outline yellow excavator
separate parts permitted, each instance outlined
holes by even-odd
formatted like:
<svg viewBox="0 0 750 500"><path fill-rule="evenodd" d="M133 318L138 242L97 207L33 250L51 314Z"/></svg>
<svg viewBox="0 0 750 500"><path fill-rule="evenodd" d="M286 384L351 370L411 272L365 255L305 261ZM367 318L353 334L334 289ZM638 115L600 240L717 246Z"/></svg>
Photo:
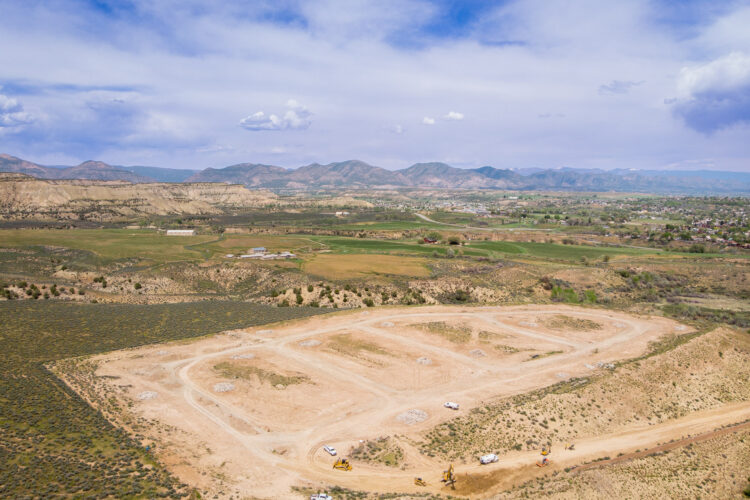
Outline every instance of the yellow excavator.
<svg viewBox="0 0 750 500"><path fill-rule="evenodd" d="M575 444L571 443L569 445L568 443L565 447L566 450L574 450Z"/></svg>
<svg viewBox="0 0 750 500"><path fill-rule="evenodd" d="M333 465L333 469L348 471L352 470L352 467L348 459L344 458L339 458Z"/></svg>
<svg viewBox="0 0 750 500"><path fill-rule="evenodd" d="M441 482L445 483L446 486L451 486L454 490L455 488L456 477L455 477L453 464L451 464L449 468L443 472Z"/></svg>
<svg viewBox="0 0 750 500"><path fill-rule="evenodd" d="M415 477L414 480L414 484L418 486L427 486L427 483L420 477Z"/></svg>
<svg viewBox="0 0 750 500"><path fill-rule="evenodd" d="M549 447L543 447L541 453L542 456L546 456L550 454L551 452L551 445L547 446Z"/></svg>

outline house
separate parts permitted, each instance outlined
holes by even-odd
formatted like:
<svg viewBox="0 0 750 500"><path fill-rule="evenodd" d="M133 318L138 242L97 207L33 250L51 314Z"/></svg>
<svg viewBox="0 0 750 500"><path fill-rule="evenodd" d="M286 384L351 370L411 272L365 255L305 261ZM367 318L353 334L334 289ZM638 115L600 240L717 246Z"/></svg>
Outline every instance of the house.
<svg viewBox="0 0 750 500"><path fill-rule="evenodd" d="M334 213L338 217L348 216L349 214L349 212L347 211L338 211Z"/></svg>
<svg viewBox="0 0 750 500"><path fill-rule="evenodd" d="M166 231L166 235L171 236L194 236L195 234L195 230L191 229L181 229L179 230L168 230Z"/></svg>
<svg viewBox="0 0 750 500"><path fill-rule="evenodd" d="M251 249L251 253L256 254L265 254L267 250L265 247L255 247Z"/></svg>

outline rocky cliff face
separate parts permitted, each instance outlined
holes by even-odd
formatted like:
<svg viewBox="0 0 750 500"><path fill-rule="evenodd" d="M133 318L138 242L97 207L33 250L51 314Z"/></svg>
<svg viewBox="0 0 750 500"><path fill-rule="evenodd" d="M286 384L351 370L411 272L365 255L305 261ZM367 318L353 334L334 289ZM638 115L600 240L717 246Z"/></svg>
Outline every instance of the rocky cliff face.
<svg viewBox="0 0 750 500"><path fill-rule="evenodd" d="M141 215L203 214L217 214L231 208L257 207L278 203L278 198L274 194L264 190L249 190L243 186L211 183L186 183L182 184L160 183L136 184L120 181L60 180L41 180L18 174L0 174L0 216L7 218L50 217L66 219L91 218L108 219Z"/></svg>

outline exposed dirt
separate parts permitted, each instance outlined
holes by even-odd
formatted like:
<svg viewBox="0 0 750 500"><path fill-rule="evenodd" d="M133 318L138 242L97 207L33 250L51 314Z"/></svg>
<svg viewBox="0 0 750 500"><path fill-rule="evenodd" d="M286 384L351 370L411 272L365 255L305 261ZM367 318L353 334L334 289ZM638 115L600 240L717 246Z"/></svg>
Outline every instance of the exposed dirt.
<svg viewBox="0 0 750 500"><path fill-rule="evenodd" d="M387 308L348 312L274 326L271 331L241 330L197 340L116 352L92 358L102 387L97 398L117 398L125 409L110 418L141 422L133 428L158 444L157 452L181 479L219 497L252 495L271 498L289 497L291 486L321 487L335 484L355 490L448 493L439 482L439 473L447 465L444 459L422 455L414 445L425 431L483 404L490 399L524 393L573 377L589 375L591 367L641 355L651 342L681 326L664 318L642 318L609 311L562 306L474 307L431 306L420 308ZM512 451L490 466L465 463L456 465L460 480L456 494L483 497L550 471L621 452L630 452L750 417L750 404L738 403L650 425L638 421L611 433L581 439L573 452L555 452L552 467L537 468L538 451ZM333 458L322 450L322 444L332 445L342 452L383 436L395 436L394 445L403 451L399 469L382 464L354 462L352 472L332 470ZM561 316L600 325L590 332L544 326L547 318ZM244 372L261 375L228 379L216 364L229 361L248 367ZM419 326L438 323L448 331L462 332L459 340ZM269 383L277 377L305 376L304 382L287 385ZM233 383L233 391L216 393L215 384ZM444 400L460 403L459 413L442 407ZM69 378L67 382L85 394L90 389ZM427 479L427 488L413 485L415 475ZM137 399L145 390L159 393L154 399Z"/></svg>

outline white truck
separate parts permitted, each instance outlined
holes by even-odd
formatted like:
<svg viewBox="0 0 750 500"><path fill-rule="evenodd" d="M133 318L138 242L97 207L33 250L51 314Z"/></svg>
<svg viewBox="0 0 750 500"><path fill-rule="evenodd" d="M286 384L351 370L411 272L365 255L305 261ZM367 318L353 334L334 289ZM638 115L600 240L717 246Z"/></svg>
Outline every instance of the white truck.
<svg viewBox="0 0 750 500"><path fill-rule="evenodd" d="M443 406L446 408L454 410L458 410L459 408L459 404L454 402L445 402Z"/></svg>
<svg viewBox="0 0 750 500"><path fill-rule="evenodd" d="M488 464L493 463L498 461L498 456L494 454L487 454L480 457L480 463L484 465L484 464Z"/></svg>
<svg viewBox="0 0 750 500"><path fill-rule="evenodd" d="M310 496L310 500L333 500L331 496L326 494L327 493L316 493L318 494L313 494Z"/></svg>
<svg viewBox="0 0 750 500"><path fill-rule="evenodd" d="M324 445L323 448L324 452L325 451L332 456L336 456L337 454L337 452L335 448L331 446L328 445Z"/></svg>

